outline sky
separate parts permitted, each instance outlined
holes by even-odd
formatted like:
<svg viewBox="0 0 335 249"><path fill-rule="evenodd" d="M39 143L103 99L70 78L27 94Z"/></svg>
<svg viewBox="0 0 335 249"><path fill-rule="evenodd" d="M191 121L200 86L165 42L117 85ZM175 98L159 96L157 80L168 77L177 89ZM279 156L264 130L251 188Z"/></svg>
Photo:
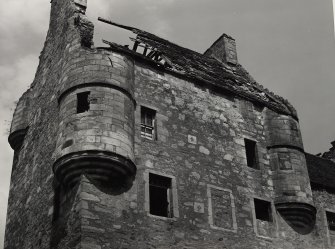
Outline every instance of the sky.
<svg viewBox="0 0 335 249"><path fill-rule="evenodd" d="M148 31L180 45L202 53L223 33L227 33L236 39L238 60L258 82L275 93L287 99L294 105L298 112L305 150L311 153L325 152L329 149L331 141L335 140L334 116L335 98L335 51L334 26L332 0L160 0L88 0L87 16L95 23L95 45L101 46L101 38L129 45L127 38L130 34L117 28L95 21L100 16L124 24L134 26ZM2 249L10 177L13 153L7 141L8 133L15 103L32 82L38 63L38 58L46 36L49 20L50 0L11 0L9 1L0 1L0 80L2 88L0 92L0 246Z"/></svg>

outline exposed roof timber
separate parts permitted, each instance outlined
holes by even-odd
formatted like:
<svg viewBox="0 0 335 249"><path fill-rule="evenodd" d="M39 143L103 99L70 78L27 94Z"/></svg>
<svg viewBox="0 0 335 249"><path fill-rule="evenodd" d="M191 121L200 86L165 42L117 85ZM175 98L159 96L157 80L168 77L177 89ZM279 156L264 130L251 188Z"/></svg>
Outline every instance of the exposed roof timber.
<svg viewBox="0 0 335 249"><path fill-rule="evenodd" d="M166 60L163 56L162 58L163 53L159 51L155 48L147 44L142 42L140 39L129 37L131 41L133 41L134 42L133 51L137 52L136 51L138 47L140 47L144 48L144 50L142 54L154 60L159 62L163 60L163 58L166 62ZM151 50L147 56L147 50L149 49Z"/></svg>
<svg viewBox="0 0 335 249"><path fill-rule="evenodd" d="M100 17L97 19L102 22L128 30L137 35L136 39L132 38L130 39L135 42L138 41L137 46L145 47L142 53L135 52L138 48L134 45L132 50L114 43L108 42L104 42L110 45L110 49L118 50L136 57L150 61L162 66L167 70L186 78L218 87L240 96L249 100L268 107L277 112L285 115L289 115L298 120L296 111L292 105L286 100L270 91L255 81L243 67L239 64L232 66L225 63L219 62L212 58L192 50L185 48L145 31L132 27L116 23ZM152 51L159 51L159 56Z"/></svg>
<svg viewBox="0 0 335 249"><path fill-rule="evenodd" d="M136 34L138 34L142 32L141 30L136 28L120 24L116 23L106 19L99 17L98 16L98 20L105 23L115 26L131 31L135 33Z"/></svg>
<svg viewBox="0 0 335 249"><path fill-rule="evenodd" d="M149 54L146 56L147 58L157 62L160 65L167 67L171 67L171 64L169 64L169 60L165 57L159 52L154 50L152 50L150 56L149 55ZM115 43L102 39L102 42L110 46L110 47L114 47L115 45ZM128 48L128 45L124 46L124 47ZM143 54L144 56L146 52L144 52ZM160 62L163 60L164 60L164 62ZM135 50L134 52L136 52Z"/></svg>
<svg viewBox="0 0 335 249"><path fill-rule="evenodd" d="M133 47L133 51L136 51L138 46L139 46L140 43L137 41L135 41Z"/></svg>

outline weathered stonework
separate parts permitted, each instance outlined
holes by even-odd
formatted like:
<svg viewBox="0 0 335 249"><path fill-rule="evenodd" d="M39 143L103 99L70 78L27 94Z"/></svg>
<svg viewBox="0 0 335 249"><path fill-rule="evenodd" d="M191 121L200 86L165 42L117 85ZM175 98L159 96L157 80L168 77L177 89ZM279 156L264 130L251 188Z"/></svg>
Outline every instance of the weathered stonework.
<svg viewBox="0 0 335 249"><path fill-rule="evenodd" d="M53 0L48 34L34 82L17 104L8 141L15 151L8 207L5 249L24 248L126 249L145 248L273 249L290 248L304 249L333 248L335 241L335 233L330 227L325 212L335 210L334 188L332 174L319 176L317 165L330 168L335 164L327 159L305 154L296 113L293 107L285 100L263 88L252 79L237 61L235 41L225 34L203 55L178 46L144 31L116 24L137 34L136 44L144 43L152 53L142 54L133 49L111 43L108 48L94 48L92 40L94 26L85 16L86 0ZM268 204L268 208L259 210L255 203L256 199ZM153 208L165 208L161 215L153 214ZM80 106L80 94L84 94L83 107ZM164 194L166 203L160 203Z"/></svg>

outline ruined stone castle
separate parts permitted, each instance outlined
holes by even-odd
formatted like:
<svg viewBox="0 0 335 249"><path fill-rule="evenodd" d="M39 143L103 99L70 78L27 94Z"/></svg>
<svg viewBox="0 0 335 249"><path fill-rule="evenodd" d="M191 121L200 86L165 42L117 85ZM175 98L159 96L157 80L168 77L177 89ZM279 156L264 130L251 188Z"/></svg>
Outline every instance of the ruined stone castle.
<svg viewBox="0 0 335 249"><path fill-rule="evenodd" d="M106 41L106 47L93 47L93 25L85 15L87 0L52 0L50 25L34 81L20 99L15 110L8 140L14 151L5 240L5 249L179 249L318 249L335 248L335 149L318 156L305 153L300 132L297 113L287 101L259 85L238 62L234 39L224 33L202 54L179 46L142 30L114 23L101 17L100 21L131 31L136 35L129 47Z"/></svg>

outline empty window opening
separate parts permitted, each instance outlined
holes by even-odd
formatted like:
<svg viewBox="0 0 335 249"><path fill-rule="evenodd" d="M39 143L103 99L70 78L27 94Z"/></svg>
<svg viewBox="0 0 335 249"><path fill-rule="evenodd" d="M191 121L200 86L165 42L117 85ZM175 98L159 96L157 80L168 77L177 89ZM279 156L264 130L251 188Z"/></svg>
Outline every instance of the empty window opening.
<svg viewBox="0 0 335 249"><path fill-rule="evenodd" d="M171 184L171 178L149 173L149 190L150 210L150 214L158 216L166 217L170 218L173 217L172 193Z"/></svg>
<svg viewBox="0 0 335 249"><path fill-rule="evenodd" d="M52 220L55 221L60 217L61 205L61 195L63 194L62 190L62 186L55 183L53 187L54 189L53 206L53 213Z"/></svg>
<svg viewBox="0 0 335 249"><path fill-rule="evenodd" d="M141 137L144 137L148 139L153 140L155 139L155 121L156 111L153 110L145 107L141 107Z"/></svg>
<svg viewBox="0 0 335 249"><path fill-rule="evenodd" d="M82 113L88 111L90 106L89 99L90 92L82 92L77 94L77 113Z"/></svg>
<svg viewBox="0 0 335 249"><path fill-rule="evenodd" d="M327 211L326 212L327 221L328 225L328 229L332 231L335 231L335 213Z"/></svg>
<svg viewBox="0 0 335 249"><path fill-rule="evenodd" d="M19 160L19 156L20 150L14 150L13 163L13 169L16 168L17 163L18 165Z"/></svg>
<svg viewBox="0 0 335 249"><path fill-rule="evenodd" d="M257 149L256 142L248 139L244 139L245 145L246 154L247 160L247 166L255 169L259 169L259 167L257 157Z"/></svg>
<svg viewBox="0 0 335 249"><path fill-rule="evenodd" d="M258 199L254 199L254 202L256 219L264 221L272 222L272 217L271 204L270 202Z"/></svg>

